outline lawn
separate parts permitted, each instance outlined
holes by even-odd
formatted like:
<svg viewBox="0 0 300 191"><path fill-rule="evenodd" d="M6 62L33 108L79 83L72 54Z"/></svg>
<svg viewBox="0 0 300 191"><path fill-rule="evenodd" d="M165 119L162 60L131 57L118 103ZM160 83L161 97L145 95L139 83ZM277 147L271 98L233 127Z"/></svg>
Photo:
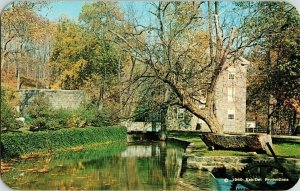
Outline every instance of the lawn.
<svg viewBox="0 0 300 191"><path fill-rule="evenodd" d="M177 138L188 141L194 143L194 148L191 154L197 155L200 156L250 156L262 158L272 156L270 152L266 154L258 154L251 152L230 151L224 150L219 150L209 151L205 144L204 143L199 137L200 132L188 132L170 131L167 136ZM273 138L273 148L276 155L280 157L289 158L299 158L300 160L300 139L280 138Z"/></svg>
<svg viewBox="0 0 300 191"><path fill-rule="evenodd" d="M275 153L279 156L287 158L296 158L300 159L300 138L281 138L275 137L277 138L273 138L273 146Z"/></svg>

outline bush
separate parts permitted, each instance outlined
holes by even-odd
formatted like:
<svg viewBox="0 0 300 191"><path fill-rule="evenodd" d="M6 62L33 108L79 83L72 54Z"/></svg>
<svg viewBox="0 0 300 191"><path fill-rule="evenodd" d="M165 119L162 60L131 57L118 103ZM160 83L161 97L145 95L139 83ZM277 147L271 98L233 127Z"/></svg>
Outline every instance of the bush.
<svg viewBox="0 0 300 191"><path fill-rule="evenodd" d="M92 121L96 118L98 110L96 106L97 105L88 104L86 105L82 105L76 110L74 112L72 116L68 122L69 125L67 126L72 127L83 127L93 125Z"/></svg>
<svg viewBox="0 0 300 191"><path fill-rule="evenodd" d="M51 129L53 130L63 128L80 128L88 126L108 126L113 125L113 117L112 113L106 108L99 110L98 104L91 104L81 105L77 110L65 109L53 110L48 99L42 94L40 94L34 98L34 99L24 111L25 114L29 116L30 119L28 123L28 126L31 131L47 130Z"/></svg>
<svg viewBox="0 0 300 191"><path fill-rule="evenodd" d="M29 106L25 109L25 113L29 114L32 119L35 119L40 117L43 118L49 118L52 114L53 110L48 98L45 97L44 93L40 93L31 101L33 102L30 102Z"/></svg>
<svg viewBox="0 0 300 191"><path fill-rule="evenodd" d="M29 105L24 111L27 115L29 115L31 120L28 123L29 130L34 131L45 130L55 128L51 125L55 124L52 122L53 110L49 101L44 95L42 92L35 97Z"/></svg>
<svg viewBox="0 0 300 191"><path fill-rule="evenodd" d="M104 108L99 111L97 111L96 116L92 121L92 125L95 126L104 126L113 125L113 119L114 119L112 115L112 111L111 113L107 108Z"/></svg>
<svg viewBox="0 0 300 191"><path fill-rule="evenodd" d="M63 129L55 131L47 131L19 133L6 133L1 136L1 143L2 151L1 155L4 157L17 157L24 154L41 151L53 150L58 148L71 147L88 144L97 143L102 143L110 141L117 142L125 142L127 138L127 131L125 127L116 126L112 127L93 127L85 128Z"/></svg>
<svg viewBox="0 0 300 191"><path fill-rule="evenodd" d="M1 126L2 130L5 130L10 131L19 128L19 125L16 120L16 114L13 110L7 103L3 102L1 104Z"/></svg>
<svg viewBox="0 0 300 191"><path fill-rule="evenodd" d="M16 129L20 127L20 126L16 120L17 115L16 114L16 113L11 106L10 108L10 106L5 98L5 95L4 90L1 90L1 125L1 129L4 130L10 131Z"/></svg>
<svg viewBox="0 0 300 191"><path fill-rule="evenodd" d="M70 128L74 127L79 128L87 126L108 126L113 125L113 119L112 112L111 112L106 108L102 108L100 111L96 104L86 104L88 105L83 105L73 112L69 119L66 125Z"/></svg>
<svg viewBox="0 0 300 191"><path fill-rule="evenodd" d="M71 118L74 112L73 110L69 109L58 109L60 110L55 110L53 113L52 118L52 122L53 120L54 125L58 125L59 127L64 128L68 127L68 122Z"/></svg>

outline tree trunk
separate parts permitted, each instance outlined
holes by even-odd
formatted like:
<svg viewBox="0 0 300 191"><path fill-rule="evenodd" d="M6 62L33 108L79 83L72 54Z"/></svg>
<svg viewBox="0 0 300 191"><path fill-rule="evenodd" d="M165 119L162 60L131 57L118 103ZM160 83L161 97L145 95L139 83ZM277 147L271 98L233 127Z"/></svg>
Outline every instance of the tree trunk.
<svg viewBox="0 0 300 191"><path fill-rule="evenodd" d="M162 141L166 140L167 136L166 135L167 128L166 119L169 106L170 93L168 89L167 89L165 93L164 101L161 112L161 125L160 140Z"/></svg>
<svg viewBox="0 0 300 191"><path fill-rule="evenodd" d="M19 66L17 69L17 87L16 87L18 91L20 88L20 75Z"/></svg>
<svg viewBox="0 0 300 191"><path fill-rule="evenodd" d="M204 109L203 109L199 107L195 103L185 102L183 106L193 114L205 122L213 133L222 134L223 134L223 129L222 127L218 121L215 115L213 114L212 109L213 108L207 107Z"/></svg>
<svg viewBox="0 0 300 191"><path fill-rule="evenodd" d="M267 149L266 143L268 143L272 146L272 139L270 135L265 134L261 134L239 135L223 135L208 133L210 134L204 134L200 135L200 137L207 146L214 150L230 150L248 152L266 153Z"/></svg>
<svg viewBox="0 0 300 191"><path fill-rule="evenodd" d="M4 51L1 55L1 73L4 69L5 65L6 64L5 59L8 54L8 51Z"/></svg>
<svg viewBox="0 0 300 191"><path fill-rule="evenodd" d="M208 3L208 15L209 31L209 40L210 54L210 58L211 66L214 62L213 46L213 38L212 40L213 36L212 38L213 32L212 20L211 11L211 3L210 1L206 2Z"/></svg>
<svg viewBox="0 0 300 191"><path fill-rule="evenodd" d="M189 111L197 117L203 120L208 126L213 133L222 134L223 134L223 129L221 125L219 123L216 117L212 111L213 105L212 96L213 98L213 91L208 93L206 100L207 99L206 104L205 108L201 108L199 107L199 103L194 101L190 98L188 93L183 90L185 89L181 87L180 84L175 84L177 83L172 82L172 80L163 79L164 82L168 84L181 101L181 106Z"/></svg>
<svg viewBox="0 0 300 191"><path fill-rule="evenodd" d="M102 80L101 82L99 96L99 100L98 98L99 102L99 110L102 110L103 108L104 94L104 83Z"/></svg>

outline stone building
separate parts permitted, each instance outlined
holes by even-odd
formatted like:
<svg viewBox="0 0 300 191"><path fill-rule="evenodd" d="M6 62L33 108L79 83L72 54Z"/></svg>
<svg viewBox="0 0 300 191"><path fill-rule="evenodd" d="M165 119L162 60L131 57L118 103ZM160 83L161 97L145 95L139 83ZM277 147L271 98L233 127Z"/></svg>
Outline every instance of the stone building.
<svg viewBox="0 0 300 191"><path fill-rule="evenodd" d="M247 68L250 62L243 58L239 58L234 60L231 57L225 64L223 70L220 75L216 85L214 103L214 112L219 122L223 127L225 133L245 133L246 121L246 94ZM210 130L205 122L183 109L177 108L171 108L168 117L168 121L167 121L169 129L186 130L198 130L206 132L210 132ZM189 116L189 119L185 119L185 115Z"/></svg>

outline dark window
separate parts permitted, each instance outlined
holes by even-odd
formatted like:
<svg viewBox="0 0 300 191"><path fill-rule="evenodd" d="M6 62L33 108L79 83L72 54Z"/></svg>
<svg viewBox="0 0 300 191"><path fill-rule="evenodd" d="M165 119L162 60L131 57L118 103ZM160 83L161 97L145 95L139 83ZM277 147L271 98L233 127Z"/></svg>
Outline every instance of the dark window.
<svg viewBox="0 0 300 191"><path fill-rule="evenodd" d="M228 119L234 119L234 114L228 114Z"/></svg>
<svg viewBox="0 0 300 191"><path fill-rule="evenodd" d="M235 75L231 73L230 73L228 78L232 80L235 78Z"/></svg>

